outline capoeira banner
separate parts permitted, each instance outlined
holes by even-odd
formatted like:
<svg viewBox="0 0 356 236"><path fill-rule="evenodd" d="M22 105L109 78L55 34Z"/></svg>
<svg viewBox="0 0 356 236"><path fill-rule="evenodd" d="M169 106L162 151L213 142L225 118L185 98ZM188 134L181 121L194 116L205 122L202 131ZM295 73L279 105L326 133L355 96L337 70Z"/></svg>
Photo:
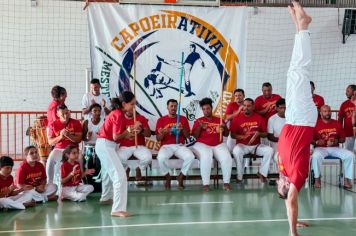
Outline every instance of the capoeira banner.
<svg viewBox="0 0 356 236"><path fill-rule="evenodd" d="M103 93L111 97L117 96L123 91L128 90L133 91L134 63L136 67L136 87L137 111L148 119L150 128L154 130L157 119L167 113L166 101L171 98L177 99L179 95L180 71L183 66L181 114L186 116L191 123L203 114L199 106L199 100L205 97L210 97L214 102L214 114L219 116L222 108L224 113L227 105L233 97L233 91L237 86L238 81L244 77L244 68L247 8L243 7L223 7L219 8L136 5L124 5L105 3L90 4L88 14L90 33L91 62L93 77L100 79ZM220 96L222 96L222 106L220 106ZM183 64L181 62L183 52Z"/></svg>

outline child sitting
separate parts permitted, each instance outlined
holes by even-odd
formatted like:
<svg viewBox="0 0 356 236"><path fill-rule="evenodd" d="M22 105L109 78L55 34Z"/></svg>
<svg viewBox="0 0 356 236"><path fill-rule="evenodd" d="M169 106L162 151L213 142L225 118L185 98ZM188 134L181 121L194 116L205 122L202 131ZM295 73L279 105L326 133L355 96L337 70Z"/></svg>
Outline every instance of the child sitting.
<svg viewBox="0 0 356 236"><path fill-rule="evenodd" d="M86 200L87 195L94 191L93 185L81 184L82 178L87 175L91 175L96 171L93 169L87 169L82 173L79 162L78 163L79 151L76 146L69 145L63 152L61 171L61 176L62 190L61 199L68 199L74 201L78 201L78 202Z"/></svg>
<svg viewBox="0 0 356 236"><path fill-rule="evenodd" d="M58 198L56 194L57 190L57 185L53 184L46 184L47 178L45 168L42 163L38 162L40 160L36 146L29 146L24 149L24 153L26 158L22 163L17 170L16 175L16 183L19 188L21 188L27 192L31 192L33 199L37 202L44 202L54 200Z"/></svg>
<svg viewBox="0 0 356 236"><path fill-rule="evenodd" d="M24 209L27 207L34 206L35 202L32 199L31 193L27 192L23 192L23 189L16 189L14 184L14 180L11 174L14 164L13 159L7 156L2 156L0 159L0 208L11 209Z"/></svg>

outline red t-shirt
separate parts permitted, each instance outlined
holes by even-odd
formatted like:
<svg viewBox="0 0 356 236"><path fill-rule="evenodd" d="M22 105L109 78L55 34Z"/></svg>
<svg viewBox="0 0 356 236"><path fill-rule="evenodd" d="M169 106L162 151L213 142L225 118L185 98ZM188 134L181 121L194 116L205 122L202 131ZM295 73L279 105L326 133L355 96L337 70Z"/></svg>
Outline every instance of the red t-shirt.
<svg viewBox="0 0 356 236"><path fill-rule="evenodd" d="M345 134L338 121L331 119L330 123L326 123L321 119L319 119L316 124L316 126L314 130L314 140L316 141L321 139L325 141L325 145L316 145L316 147L326 147L327 145L327 141L331 140L332 139L336 139L345 138ZM340 145L336 144L335 143L334 147L338 147Z"/></svg>
<svg viewBox="0 0 356 236"><path fill-rule="evenodd" d="M0 193L4 193L8 188L14 184L14 181L12 175L10 175L7 177L4 176L0 174Z"/></svg>
<svg viewBox="0 0 356 236"><path fill-rule="evenodd" d="M98 137L107 139L114 142L113 135L115 133L119 134L123 129L123 116L124 116L121 110L117 109L114 110L110 112L110 113L105 119L104 123L101 128L98 134Z"/></svg>
<svg viewBox="0 0 356 236"><path fill-rule="evenodd" d="M78 166L75 172L75 175L67 182L61 185L64 186L77 186L81 183L82 179L82 173L81 171L79 162L76 161L72 164L67 161L66 161L62 163L61 168L61 177L62 179L66 177L72 172L74 167L77 166Z"/></svg>
<svg viewBox="0 0 356 236"><path fill-rule="evenodd" d="M226 115L230 115L232 114L239 109L240 105L236 102L232 101L234 102L230 102L227 107L226 110Z"/></svg>
<svg viewBox="0 0 356 236"><path fill-rule="evenodd" d="M318 110L320 110L321 106L325 105L324 98L322 96L315 94L313 96L313 101L316 106Z"/></svg>
<svg viewBox="0 0 356 236"><path fill-rule="evenodd" d="M198 128L199 124L199 123L204 122L202 123L207 123L207 128L205 129L201 129L200 135L197 139L197 142L200 142L210 146L215 146L221 143L220 138L219 125L220 127L220 118L216 117L213 116L211 119L204 117L199 118L195 121L193 125L192 132ZM225 124L224 121L223 124Z"/></svg>
<svg viewBox="0 0 356 236"><path fill-rule="evenodd" d="M52 123L56 120L60 118L57 115L57 107L62 104L60 102L56 100L52 100L52 101L49 105L47 111L48 127L51 127Z"/></svg>
<svg viewBox="0 0 356 236"><path fill-rule="evenodd" d="M259 96L255 99L254 108L255 106L255 111L257 111L259 112L263 110L270 104L271 104L269 109L265 115L262 117L264 118L266 123L267 123L269 118L273 115L277 113L276 108L276 103L281 97L281 96L276 94L272 94L270 98L266 99L263 95Z"/></svg>
<svg viewBox="0 0 356 236"><path fill-rule="evenodd" d="M251 116L247 116L243 113L237 116L232 120L230 128L231 132L231 133L235 133L238 135L248 135L245 139L241 140L236 139L236 143L239 143L247 145L253 136L257 131L262 132L267 132L267 127L264 119L259 114L255 113L254 112ZM257 137L251 145L256 145L260 143L260 137Z"/></svg>
<svg viewBox="0 0 356 236"><path fill-rule="evenodd" d="M49 133L49 137L52 138L59 136L60 132L65 128L70 132L73 134L76 133L82 133L82 128L81 123L77 120L70 118L67 124L63 123L58 119L53 122L51 127L50 128ZM65 137L62 140L55 145L55 148L63 149L70 145L77 146L78 146L78 143L73 142L69 139Z"/></svg>
<svg viewBox="0 0 356 236"><path fill-rule="evenodd" d="M123 116L123 124L124 122L123 128L124 130L128 128L129 126L132 130L134 126L134 120L133 118L131 119L126 118L126 116ZM124 139L120 140L120 146L127 146L125 147L135 146L135 139L134 137L131 139ZM148 123L145 117L142 116L138 114L136 116L136 120L140 122L141 122L142 126L141 128L145 129L149 128ZM137 145L145 145L145 138L142 132L141 133L137 135Z"/></svg>
<svg viewBox="0 0 356 236"><path fill-rule="evenodd" d="M312 140L313 136L313 127L305 126L298 126L286 124L282 129L279 139L277 150L278 150L278 166L280 173L281 173L289 178L291 182L295 185L298 191L301 189L308 175L309 170L310 150L310 144Z"/></svg>
<svg viewBox="0 0 356 236"><path fill-rule="evenodd" d="M346 137L351 137L353 136L352 117L353 112L356 108L356 105L350 100L346 100L348 101L343 102L341 106L340 107L338 116L340 117L338 118L342 118L343 122L343 126Z"/></svg>
<svg viewBox="0 0 356 236"><path fill-rule="evenodd" d="M28 161L23 161L19 167L16 172L16 184L20 184L31 185L35 187L36 187L46 182L46 176L45 167L40 162L36 162L33 168L26 162Z"/></svg>
<svg viewBox="0 0 356 236"><path fill-rule="evenodd" d="M161 145L174 144L176 144L176 135L169 132L172 127L177 125L177 117L170 117L167 115L162 117L157 120L156 129L155 131L157 135L159 132L157 131L161 128L165 128L169 130L168 131L164 136L161 142ZM180 116L180 124L181 124L183 128L187 129L189 131L190 129L188 121L186 117L182 116ZM179 143L183 144L185 138L182 133L180 133L179 138Z"/></svg>

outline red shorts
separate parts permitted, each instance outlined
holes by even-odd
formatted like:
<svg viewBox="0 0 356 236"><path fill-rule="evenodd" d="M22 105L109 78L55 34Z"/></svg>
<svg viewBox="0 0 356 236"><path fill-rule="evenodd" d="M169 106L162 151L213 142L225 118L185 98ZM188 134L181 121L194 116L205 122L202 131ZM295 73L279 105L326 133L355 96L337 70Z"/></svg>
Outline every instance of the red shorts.
<svg viewBox="0 0 356 236"><path fill-rule="evenodd" d="M289 178L290 182L294 184L299 191L305 183L305 180L308 176L310 156L310 145L312 141L313 137L313 127L305 126L298 126L286 124L283 128L279 137L278 146L278 166L280 173L281 173Z"/></svg>

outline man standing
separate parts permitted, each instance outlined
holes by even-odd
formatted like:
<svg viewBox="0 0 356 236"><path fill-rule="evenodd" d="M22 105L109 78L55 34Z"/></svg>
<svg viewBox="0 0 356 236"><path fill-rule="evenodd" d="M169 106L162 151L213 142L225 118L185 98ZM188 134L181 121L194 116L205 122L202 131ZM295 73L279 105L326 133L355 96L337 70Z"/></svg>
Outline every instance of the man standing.
<svg viewBox="0 0 356 236"><path fill-rule="evenodd" d="M342 103L339 110L338 119L344 130L346 136L345 147L347 150L354 151L355 148L356 150L355 141L355 136L353 135L352 118L353 113L356 108L356 85L349 85L346 91L347 98L351 95L349 99Z"/></svg>
<svg viewBox="0 0 356 236"><path fill-rule="evenodd" d="M316 108L317 106L318 111L320 111L320 109L324 104L325 106L325 102L323 97L317 94L315 94L315 85L313 81L310 81L311 89L313 100L315 104Z"/></svg>
<svg viewBox="0 0 356 236"><path fill-rule="evenodd" d="M180 116L180 122L177 126L177 106L178 102L173 99L169 99L167 102L168 115L162 117L157 120L156 129L156 139L161 142L161 146L158 153L157 158L159 166L163 174L166 178L165 188L170 190L171 186L171 180L170 169L168 165L168 161L173 155L183 160L183 163L180 174L177 178L178 182L178 188L183 189L184 187L183 182L185 177L190 169L192 164L194 160L194 155L190 149L183 145L184 139L189 137L190 133L190 129L188 121L185 116ZM176 142L176 135L179 131L179 139L177 144Z"/></svg>
<svg viewBox="0 0 356 236"><path fill-rule="evenodd" d="M255 100L255 104L254 106L257 113L264 117L266 124L267 124L269 118L273 115L277 113L275 106L276 102L282 97L280 95L274 94L272 92L272 86L269 82L265 82L262 86L262 95L257 97Z"/></svg>
<svg viewBox="0 0 356 236"><path fill-rule="evenodd" d="M254 153L263 156L261 163L261 166L257 174L262 182L267 182L267 178L270 162L273 155L273 149L267 145L261 144L260 138L267 138L267 128L264 119L258 114L254 112L254 103L252 99L246 98L244 102L244 112L233 119L231 123L230 129L232 138L236 139L236 145L233 149L233 155L236 162L237 168L237 183L240 183L242 180L244 172L244 166L245 162L244 157L245 154Z"/></svg>
<svg viewBox="0 0 356 236"><path fill-rule="evenodd" d="M90 106L95 103L100 104L102 108L101 111L101 119L104 119L106 114L107 116L110 112L110 109L107 107L110 107L110 102L108 98L108 97L103 94L100 93L101 85L100 86L100 81L97 79L92 79L90 82L90 92L85 94L84 95L82 99L82 108L83 106L82 112L85 119L89 119L91 116Z"/></svg>
<svg viewBox="0 0 356 236"><path fill-rule="evenodd" d="M321 117L317 122L316 126L314 130L314 137L313 144L316 146L312 155L312 168L313 166L315 180L314 187L319 188L321 187L320 176L320 171L323 159L328 156L331 156L339 158L343 161L345 175L344 182L344 188L347 189L352 188L351 181L353 178L353 172L354 154L350 151L339 147L339 144L345 142L345 135L343 130L339 123L335 120L331 118L331 109L329 105L325 105L321 107L320 115Z"/></svg>
<svg viewBox="0 0 356 236"><path fill-rule="evenodd" d="M285 111L286 107L285 103L285 99L281 98L276 103L276 108L277 112L275 115L271 116L269 120L268 121L268 137L267 135L269 142L270 140L270 144L274 151L274 160L276 164L277 162L277 145L279 137L283 127L284 126L286 121L285 116ZM275 165L275 171L279 171Z"/></svg>
<svg viewBox="0 0 356 236"><path fill-rule="evenodd" d="M283 128L279 138L277 150L278 150L278 165L280 173L277 190L281 198L285 199L285 201L291 236L298 236L297 229L298 207L298 194L308 175L310 154L310 144L313 138L313 130L315 126L317 118L317 110L312 98L312 94L310 91L310 81L311 43L308 27L312 19L305 12L299 2L293 1L293 7L289 6L289 12L295 24L296 28L295 42L290 65L287 76L286 107L286 124Z"/></svg>

